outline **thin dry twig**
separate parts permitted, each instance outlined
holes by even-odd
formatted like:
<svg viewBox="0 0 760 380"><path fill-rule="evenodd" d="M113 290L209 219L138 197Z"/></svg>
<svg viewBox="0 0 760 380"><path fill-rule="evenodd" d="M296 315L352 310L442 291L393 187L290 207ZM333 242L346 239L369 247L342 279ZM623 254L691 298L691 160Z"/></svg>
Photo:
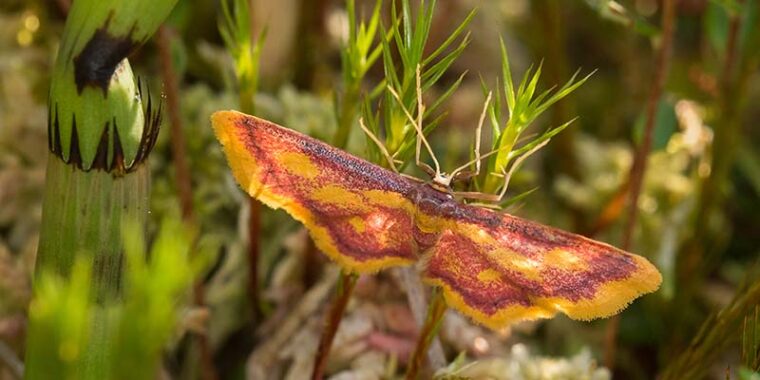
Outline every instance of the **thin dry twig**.
<svg viewBox="0 0 760 380"><path fill-rule="evenodd" d="M657 109L669 70L672 46L673 35L675 27L675 0L664 0L661 19L662 27L661 44L657 53L654 77L646 109L646 121L643 138L635 154L629 177L629 198L627 216L621 249L630 250L638 215L638 200L640 195L645 172L647 168L647 160L651 149ZM616 339L620 321L620 314L612 317L607 325L605 340L605 365L612 369L615 363Z"/></svg>

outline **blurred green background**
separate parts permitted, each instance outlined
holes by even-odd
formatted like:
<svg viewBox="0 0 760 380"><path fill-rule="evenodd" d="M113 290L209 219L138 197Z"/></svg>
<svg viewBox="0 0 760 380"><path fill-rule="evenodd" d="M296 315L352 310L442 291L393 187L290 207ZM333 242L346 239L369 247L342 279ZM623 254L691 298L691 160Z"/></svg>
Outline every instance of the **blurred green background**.
<svg viewBox="0 0 760 380"><path fill-rule="evenodd" d="M760 100L758 0L680 0L676 2L675 35L667 79L656 109L652 150L648 156L631 250L650 259L665 277L660 290L637 301L622 313L612 368L602 369L610 352L608 321L578 322L560 316L552 320L520 324L493 334L450 311L440 335L453 374L465 363L476 363L475 378L590 378L651 379L658 375L674 378L757 378L759 352L757 260L760 246ZM584 85L549 109L527 133L537 133L579 117L513 177L509 195L535 190L509 207L508 212L621 246L626 218L626 191L635 150L641 142L661 38L662 1L546 0L449 0L437 2L427 48L438 47L474 8L478 10L469 25L470 43L427 95L434 100L467 71L460 85L438 110L446 115L430 138L444 168L455 168L468 160L472 138L484 100L482 82L493 88L501 72L500 35L509 50L513 75L519 79L528 68L542 62L541 90L564 84L576 70L595 73ZM281 211L261 210L260 261L256 278L262 294L251 302L247 258L249 201L235 184L208 122L213 110L240 108L235 64L219 32L221 5L215 0L180 0L166 23L167 44L162 48L155 37L129 58L134 71L155 96L175 96L179 103L197 234L209 263L198 275L206 292L206 308L193 307L189 291L164 294L179 306L175 321L162 328L159 378L202 378L187 334L199 331L208 334L216 375L221 379L266 378L308 378L336 268L314 250L301 226ZM47 158L47 108L50 77L69 4L67 0L4 0L0 7L0 379L15 379L22 369ZM330 142L338 129L335 106L346 86L341 67L341 51L348 35L348 17L343 0L252 0L251 25L254 35L267 31L261 43L258 90L254 97L257 115ZM399 376L417 331L397 277L390 271L361 278L330 355L327 373L337 379L378 379ZM154 241L164 220L178 220L182 213L167 117L150 161L152 188L148 240ZM354 124L345 149L362 157L368 154L362 131ZM167 95L166 72L161 70L160 49L168 54L179 91ZM382 59L369 69L361 87L367 93L384 78ZM359 18L370 17L375 1L356 1ZM390 0L382 7L383 25L390 25ZM150 333L150 328L135 327L132 337ZM46 283L54 299L56 287L76 286ZM188 281L178 280L173 286L189 290Z"/></svg>

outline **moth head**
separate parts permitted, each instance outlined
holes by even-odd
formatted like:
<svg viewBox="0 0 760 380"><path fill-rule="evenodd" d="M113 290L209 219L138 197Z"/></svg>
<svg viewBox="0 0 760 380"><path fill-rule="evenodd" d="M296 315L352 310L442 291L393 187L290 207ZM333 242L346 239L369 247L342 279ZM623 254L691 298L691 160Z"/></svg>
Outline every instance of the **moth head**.
<svg viewBox="0 0 760 380"><path fill-rule="evenodd" d="M432 178L430 185L435 189L442 192L449 193L451 192L451 187L453 176L443 172L437 172Z"/></svg>

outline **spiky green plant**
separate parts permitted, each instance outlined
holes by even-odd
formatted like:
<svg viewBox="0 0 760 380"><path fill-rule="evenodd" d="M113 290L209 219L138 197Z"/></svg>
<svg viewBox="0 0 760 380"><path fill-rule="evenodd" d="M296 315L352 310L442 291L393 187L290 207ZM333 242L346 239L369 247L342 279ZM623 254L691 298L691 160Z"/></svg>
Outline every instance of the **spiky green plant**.
<svg viewBox="0 0 760 380"><path fill-rule="evenodd" d="M376 43L376 37L380 22L380 12L382 1L377 0L368 22L361 21L357 22L357 16L355 0L347 0L346 5L348 16L348 38L341 52L341 56L343 88L336 104L336 115L338 123L338 129L334 137L333 143L336 147L345 148L352 130L357 118L361 98L362 82L367 72L379 58L382 51L382 45Z"/></svg>
<svg viewBox="0 0 760 380"><path fill-rule="evenodd" d="M220 23L220 32L225 44L233 59L238 85L239 103L241 112L255 115L255 94L258 88L259 76L259 62L263 44L266 38L266 27L255 39L252 32L250 8L247 0L234 0L231 6L227 0L221 2L223 17Z"/></svg>
<svg viewBox="0 0 760 380"><path fill-rule="evenodd" d="M30 321L33 327L29 333L26 379L147 379L156 377L163 347L175 331L181 297L192 281L193 275L199 271L205 255L190 257L190 232L182 228L178 221L166 221L149 255L145 252L144 239L140 226L131 223L124 229L125 265L122 297L105 305L93 296L94 264L84 255L77 256L68 277L64 277L52 270L41 270L36 283L36 296L30 307ZM93 322L107 317L109 323L93 326ZM107 337L109 344L103 344L102 336Z"/></svg>
<svg viewBox="0 0 760 380"><path fill-rule="evenodd" d="M517 144L520 137L544 111L582 85L592 74L587 75L577 81L578 71L560 88L555 91L552 87L535 96L538 83L542 70L540 65L535 71L530 68L525 72L519 85L515 88L512 76L508 53L502 39L501 42L503 97L500 91L495 91L494 102L488 106L488 115L491 123L493 136L491 149L497 152L486 160L487 171L478 184L479 190L488 193L494 193L505 185L503 177L507 172L510 163L516 163L516 159L532 150L566 128L573 120L568 121L562 125L549 129L538 137L518 148ZM503 114L503 103L506 103L508 115Z"/></svg>
<svg viewBox="0 0 760 380"><path fill-rule="evenodd" d="M491 93L486 91L486 105L482 119L488 114L493 128L492 150L486 155L475 158L486 161L485 170L479 181L473 183L474 188L485 194L494 194L498 192L503 198L508 186L510 176L530 154L543 147L550 139L569 125L571 120L557 127L552 128L519 146L518 141L520 136L535 120L543 112L556 102L576 89L588 79L591 74L576 82L577 73L555 93L551 88L534 97L541 71L540 67L535 71L527 70L517 89L514 89L506 47L501 41L502 61L502 72L504 84L504 95L509 113L507 121L503 123L501 115L501 97L497 92L494 102L490 102ZM421 368L424 355L438 330L446 308L442 293L436 289L432 293L427 316L415 349L410 360L406 375L406 379L416 379ZM418 118L424 118L425 109L418 105L416 110ZM423 90L422 80L418 80L419 84L416 89L418 98ZM412 119L413 110L403 108L408 119ZM480 150L480 142L476 140L475 149ZM402 104L401 96L397 96L397 103ZM521 199L525 193L515 198ZM506 201L512 202L514 198Z"/></svg>
<svg viewBox="0 0 760 380"><path fill-rule="evenodd" d="M54 273L67 278L71 275L92 278L86 284L79 280L70 283L91 288L83 297L105 305L116 300L120 289L123 247L121 237L122 224L129 223L145 226L148 215L149 171L145 162L156 140L160 119L160 109L148 97L147 104L143 105L144 92L140 82L134 78L127 57L152 35L174 6L177 0L118 0L112 1L76 0L70 10L52 77L49 102L48 143L50 152L47 169L47 179L43 204L43 213L36 267L37 273ZM84 358L73 372L77 378L108 378L102 364L109 338L106 334L109 316L100 312L95 312L83 321L89 344L80 352ZM32 317L27 357L30 371L26 378L47 378L38 368L45 365L44 339L35 339L45 327ZM75 263L84 261L91 263L88 270L75 269ZM73 299L71 307L80 307L84 303ZM71 314L85 311L69 310Z"/></svg>
<svg viewBox="0 0 760 380"><path fill-rule="evenodd" d="M383 102L379 112L373 115L368 97L364 102L363 116L367 127L373 134L382 138L389 154L396 159L406 164L415 151L416 131L407 116L408 112L415 113L417 106L417 71L419 70L422 91L426 91L436 84L470 43L469 34L463 33L476 13L473 9L441 44L425 54L437 1L421 1L417 12L413 15L409 0L401 1L401 13L399 16L396 3L392 4L392 20L399 20L391 24L389 32L391 37L382 41L382 54L385 79L377 91L381 91ZM423 122L426 134L432 131L440 122L443 114L439 114L434 118L441 105L450 97L459 86L466 73L462 73L457 80L444 90L424 111ZM376 143L367 139L370 160L387 167L387 161L382 155ZM394 53L400 58L400 65L394 62ZM398 100L393 93L399 96Z"/></svg>

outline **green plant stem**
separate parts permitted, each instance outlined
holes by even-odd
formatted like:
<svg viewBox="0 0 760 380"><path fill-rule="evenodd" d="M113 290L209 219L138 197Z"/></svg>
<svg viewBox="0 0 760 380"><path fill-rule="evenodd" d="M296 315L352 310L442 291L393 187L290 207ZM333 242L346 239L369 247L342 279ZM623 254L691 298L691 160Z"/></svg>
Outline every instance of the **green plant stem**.
<svg viewBox="0 0 760 380"><path fill-rule="evenodd" d="M107 311L109 307L120 302L123 260L122 226L128 223L147 225L150 175L146 161L155 141L160 120L148 94L147 112L143 110L142 88L135 80L126 57L144 43L152 35L174 6L176 0L154 1L116 1L77 0L70 10L51 80L48 123L50 155L48 159L41 231L35 271L70 279L76 262L87 262L90 267L83 282L85 301L71 305L71 314L88 315L79 326L90 334L85 346L81 347L76 362L69 361L72 378L58 373L61 378L110 379L107 351L114 343L110 332L114 322ZM52 346L44 324L39 319L30 318L26 357L28 379L48 379L48 363L65 358L65 351ZM39 288L35 282L35 300ZM86 310L91 302L95 310Z"/></svg>
<svg viewBox="0 0 760 380"><path fill-rule="evenodd" d="M760 305L756 305L753 311L750 311L747 316L744 317L742 324L741 351L741 359L742 365L751 371L757 372L760 371Z"/></svg>
<svg viewBox="0 0 760 380"><path fill-rule="evenodd" d="M342 149L346 146L355 121L357 117L358 108L360 99L360 82L353 82L348 84L341 100L340 106L338 108L338 128L334 138L333 145Z"/></svg>
<svg viewBox="0 0 760 380"><path fill-rule="evenodd" d="M414 380L418 378L421 369L429 347L437 335L439 329L444 315L447 308L441 289L435 287L433 289L429 303L427 315L425 322L420 332L415 349L409 361L405 378L408 380Z"/></svg>
<svg viewBox="0 0 760 380"><path fill-rule="evenodd" d="M355 273L351 273L341 270L337 284L335 298L326 317L325 325L322 334L316 355L311 380L321 380L323 377L329 354L335 336L359 276Z"/></svg>
<svg viewBox="0 0 760 380"><path fill-rule="evenodd" d="M83 172L65 163L54 154L49 154L43 215L35 278L44 273L54 273L68 279L78 258L92 263L92 272L87 275L88 294L102 309L92 311L86 326L90 337L75 370L78 379L107 379L109 375L105 351L114 338L107 334L112 324L107 315L103 310L119 300L122 269L121 229L125 223L138 223L142 226L147 222L150 174L148 166L143 164L136 170L122 177L115 177L108 173L100 171ZM26 357L27 368L26 379L46 379L49 372L44 368L53 353L44 347L49 343L43 338L37 339L32 337L44 335L43 327L32 320L29 328ZM35 282L35 298L39 292Z"/></svg>
<svg viewBox="0 0 760 380"><path fill-rule="evenodd" d="M655 125L657 106L660 100L669 70L673 36L675 27L676 11L675 0L664 0L661 19L662 29L661 43L656 56L654 79L647 102L646 111L646 120L643 138L635 154L629 177L629 196L626 223L624 229L622 245L623 250L630 251L638 218L638 200L640 196L648 159L652 146L652 142ZM620 313L610 319L606 327L605 340L605 365L610 369L614 368L617 342L617 334L620 322Z"/></svg>
<svg viewBox="0 0 760 380"><path fill-rule="evenodd" d="M63 275L68 275L78 254L86 254L93 260L95 293L100 298L106 295L115 295L118 291L121 267L121 225L128 221L145 222L148 216L149 172L147 165L142 165L139 169L124 176L115 178L111 174L100 171L83 172L65 163L52 153L48 159L43 213L36 267L36 271L51 270Z"/></svg>

